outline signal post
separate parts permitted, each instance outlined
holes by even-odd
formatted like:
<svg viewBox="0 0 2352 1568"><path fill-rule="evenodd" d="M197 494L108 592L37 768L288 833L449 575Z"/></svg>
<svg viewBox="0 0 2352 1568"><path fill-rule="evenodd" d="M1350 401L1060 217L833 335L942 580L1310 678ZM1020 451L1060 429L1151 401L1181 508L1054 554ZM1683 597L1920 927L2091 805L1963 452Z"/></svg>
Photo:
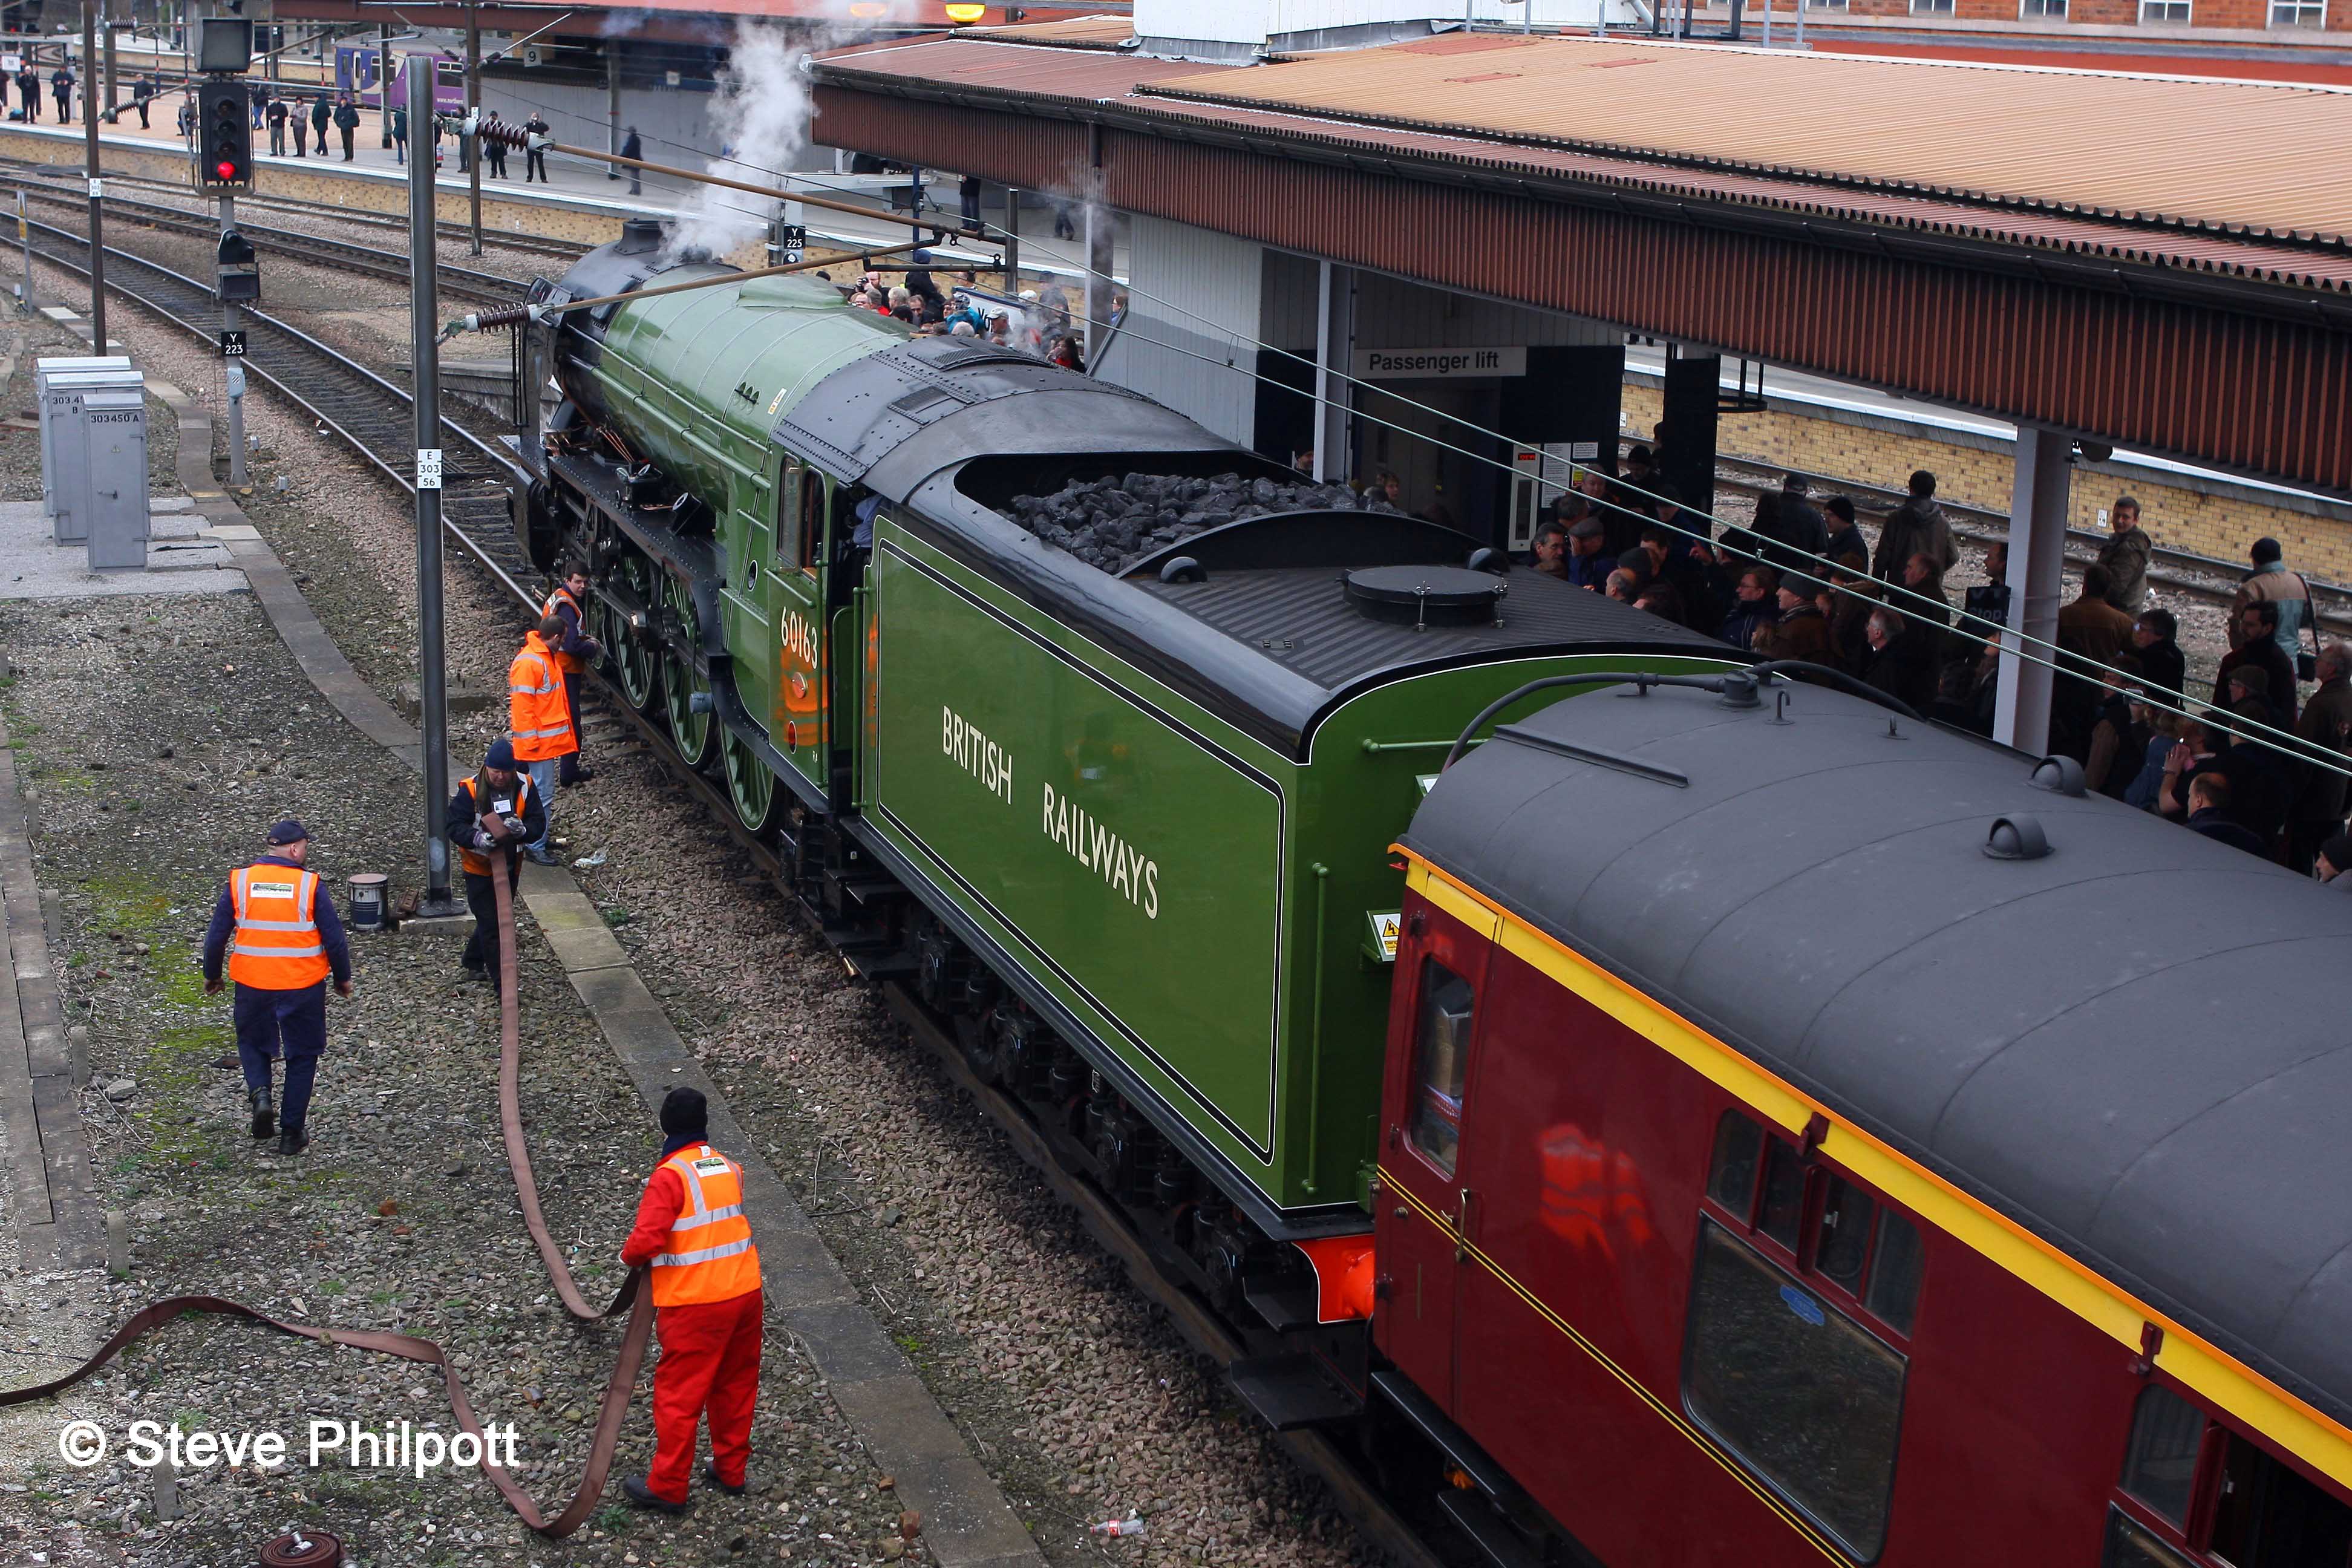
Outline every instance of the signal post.
<svg viewBox="0 0 2352 1568"><path fill-rule="evenodd" d="M221 315L219 345L226 363L231 486L242 489L247 481L243 415L245 332L237 325L237 304L259 299L259 280L255 249L235 227L235 197L252 190L254 166L247 89L243 79L251 64L252 23L237 17L202 18L194 177L198 191L218 196L219 235L216 262L216 290Z"/></svg>

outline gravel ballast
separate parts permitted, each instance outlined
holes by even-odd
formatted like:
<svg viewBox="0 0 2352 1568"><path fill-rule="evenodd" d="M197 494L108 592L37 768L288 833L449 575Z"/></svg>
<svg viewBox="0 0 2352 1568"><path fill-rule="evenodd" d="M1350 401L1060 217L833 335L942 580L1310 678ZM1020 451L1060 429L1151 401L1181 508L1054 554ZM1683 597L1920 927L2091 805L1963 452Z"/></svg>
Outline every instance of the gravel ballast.
<svg viewBox="0 0 2352 1568"><path fill-rule="evenodd" d="M36 786L42 879L66 894L60 970L99 1075L85 1105L109 1201L133 1216L131 1279L89 1292L84 1342L154 1294L208 1288L333 1322L411 1328L471 1354L486 1415L518 1413L543 1503L567 1489L585 1426L614 1341L535 1313L544 1290L497 1155L488 995L450 989L454 951L395 937L363 947L361 996L333 1007L313 1151L295 1166L255 1152L235 1113L236 1078L182 1059L224 1049L226 1011L184 996L189 952L218 880L275 811L296 810L321 835L321 870L386 869L413 889L420 810L412 777L350 732L309 689L247 599L198 605L0 606L0 632L21 668L8 707ZM1353 1535L1024 1165L658 764L601 723L595 784L559 797L557 832L610 858L581 879L769 1159L1055 1562L1339 1563L1361 1559ZM345 1531L365 1563L568 1559L621 1563L885 1560L899 1541L895 1507L789 1346L772 1339L758 1449L776 1457L775 1493L701 1508L684 1531L611 1511L567 1549L525 1542L485 1486L443 1480L382 1494L348 1491L299 1472L198 1480L183 1494L188 1521L158 1534L141 1477L47 1468L26 1493L0 1492L0 1547L52 1551L50 1561L225 1562L297 1519ZM415 673L414 534L406 499L281 400L263 391L247 399L247 428L260 439L248 511L361 673L386 695ZM525 1100L551 1220L591 1258L610 1258L656 1144L593 1023L527 933ZM362 1414L447 1421L415 1367L284 1342L247 1326L188 1322L164 1331L86 1398L110 1428L154 1406L301 1428L312 1406L350 1399ZM495 693L521 626L516 607L453 560L447 597L452 673ZM218 362L188 337L125 305L109 323L150 371L217 404ZM1071 512L1029 509L1117 567L1171 524ZM386 300L371 287L338 302L317 283L287 318L374 337ZM29 433L0 439L5 495L28 495ZM457 721L455 747L474 755L504 718L499 707ZM1106 1543L1085 1528L1135 1509L1150 1533ZM53 1294L21 1280L0 1312L38 1313ZM621 1465L643 1465L650 1430L640 1405ZM1189 532L1219 508L1185 505L1172 525ZM2204 608L2172 598L2189 643ZM107 1082L138 1085L119 1108L101 1103ZM42 268L52 300L79 281Z"/></svg>
<svg viewBox="0 0 2352 1568"><path fill-rule="evenodd" d="M583 880L776 1169L793 1184L843 1263L1055 1562L1341 1563L1362 1555L1316 1487L1245 1421L1221 1380L1150 1313L1063 1208L833 957L792 924L777 898L677 784L640 750L607 742L597 752L598 781L558 799L558 826L575 857L604 847L611 859ZM406 500L269 394L247 397L247 429L261 438L246 509L362 675L385 693L415 669L414 534ZM373 1294L392 1289L417 1326L435 1298L392 1262L362 1276L346 1230L380 1237L367 1188L323 1223L328 1255L277 1267L272 1295L283 1309L311 1278L369 1279L342 1321L388 1327ZM562 1145L540 1157L551 1219L569 1233L563 1200L593 1185L614 1216L606 1230L581 1227L610 1257L644 1176L635 1124L614 1163L594 1121L583 1120L570 1185L551 1185ZM792 1561L887 1561L898 1511L858 1512L858 1493L878 1486L845 1430L826 1426L850 1527L833 1529L821 1499ZM451 671L496 690L520 629L517 615L454 563L447 576ZM185 1325L156 1337L158 1365L226 1361L259 1391L283 1363L289 1393L318 1352L226 1325ZM488 1001L467 994L480 1031L472 1067L486 1193L469 1217L543 1294L495 1155ZM346 1513L304 1516L332 1529L343 1518L373 1562L474 1561L437 1544L454 1526L418 1504L361 1499ZM411 776L344 731L349 767L382 794L368 817L383 834L367 864L415 886ZM152 374L194 390L207 384L216 363L184 335L124 307L109 322ZM598 1521L626 1529L574 1547L653 1563L727 1560L730 1539L705 1534L702 1507L681 1555L660 1549L669 1535L617 1512ZM309 1166L346 1158L326 1130L351 1065L340 1006ZM621 1081L586 1020L575 1037L530 1026L535 1060L578 1059ZM210 1247L192 1211L149 1198L148 1246ZM589 1409L610 1334L570 1363L567 1398ZM209 883L248 842L213 836L183 873ZM163 1289L144 1256L104 1318L109 1323ZM486 1489L460 1496L491 1547L511 1528ZM1148 1534L1103 1542L1087 1526L1133 1509L1151 1521ZM503 712L454 720L456 750L485 744ZM527 1005L561 982L528 936ZM370 956L357 1008L392 999ZM152 1529L152 1516L119 1484L105 1500ZM650 1426L641 1416L622 1463L643 1465ZM214 1120L231 1116L235 1073L220 1072ZM288 669L283 684L319 717L332 715ZM245 1158L243 1124L223 1121L229 1159ZM237 637L283 657L264 626ZM778 1561L772 1535L753 1535L747 1551ZM265 1229L242 1205L248 1256ZM532 1125L571 1130L574 1115L552 1110ZM443 1024L408 994L408 1007L435 1033ZM419 1384L377 1363L376 1384ZM403 1036L382 1026L361 1037L385 1046ZM771 1340L771 1377L789 1360Z"/></svg>

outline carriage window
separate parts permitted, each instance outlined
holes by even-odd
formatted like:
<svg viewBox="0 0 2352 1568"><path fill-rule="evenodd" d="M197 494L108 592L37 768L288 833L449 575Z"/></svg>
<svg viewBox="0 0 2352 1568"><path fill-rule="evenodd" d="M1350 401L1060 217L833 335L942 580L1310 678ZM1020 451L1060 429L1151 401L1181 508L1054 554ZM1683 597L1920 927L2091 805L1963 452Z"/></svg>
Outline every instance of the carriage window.
<svg viewBox="0 0 2352 1568"><path fill-rule="evenodd" d="M2189 1563L2219 1564L2230 1568L2337 1568L2352 1558L2352 1508L2293 1468L2209 1416L2207 1411L2162 1385L2149 1384L2138 1394L2117 1490L2162 1522L2147 1523L2116 1507L2110 1514L2105 1568L2178 1568Z"/></svg>
<svg viewBox="0 0 2352 1568"><path fill-rule="evenodd" d="M2192 1568L2190 1560L2164 1543L2157 1536L2117 1510L2111 1510L2104 1568Z"/></svg>
<svg viewBox="0 0 2352 1568"><path fill-rule="evenodd" d="M1725 1111L1718 1125L1708 1184L1708 1195L1727 1210L1746 1221L1750 1212L1763 1134L1756 1122L1739 1111Z"/></svg>
<svg viewBox="0 0 2352 1568"><path fill-rule="evenodd" d="M2203 1412L2163 1386L2152 1384L2142 1390L2135 1408L2133 1426L2121 1482L2122 1490L2178 1526L2186 1522L2205 1421Z"/></svg>
<svg viewBox="0 0 2352 1568"><path fill-rule="evenodd" d="M1907 1217L1882 1206L1879 1211L1877 1237L1869 1269L1869 1284L1864 1304L1881 1320L1906 1337L1912 1332L1923 1264L1923 1247L1917 1228Z"/></svg>
<svg viewBox="0 0 2352 1568"><path fill-rule="evenodd" d="M1473 1021L1474 995L1471 984L1433 959L1424 959L1421 979L1412 1102L1407 1117L1413 1144L1448 1176L1454 1173L1457 1157L1465 1069Z"/></svg>
<svg viewBox="0 0 2352 1568"><path fill-rule="evenodd" d="M1844 1179L1831 1178L1822 1208L1814 1267L1825 1279L1859 1299L1864 1272L1876 1206L1870 1195Z"/></svg>
<svg viewBox="0 0 2352 1568"><path fill-rule="evenodd" d="M1733 1218L1737 1229L1766 1237L1786 1251L1804 1275L1814 1275L1858 1302L1896 1334L1907 1338L1912 1331L1924 1263L1923 1241L1915 1223L1855 1182L1826 1167L1815 1181L1795 1144L1765 1134L1753 1117L1730 1110L1718 1120L1706 1195ZM1805 1223L1810 1216L1817 1221L1809 1241Z"/></svg>
<svg viewBox="0 0 2352 1568"><path fill-rule="evenodd" d="M1864 1562L1874 1558L1882 1546L1893 1480L1906 1372L1905 1358L1816 1293L1711 1220L1703 1220L1685 1361L1685 1400L1690 1414L1752 1469Z"/></svg>
<svg viewBox="0 0 2352 1568"><path fill-rule="evenodd" d="M1793 1255L1799 1247L1805 1198L1805 1171L1795 1148L1778 1138L1769 1141L1761 1210L1757 1221L1758 1229Z"/></svg>
<svg viewBox="0 0 2352 1568"><path fill-rule="evenodd" d="M2234 1433L2226 1433L2219 1492L2213 1506L2209 1555L2241 1568L2296 1568L2344 1564L2352 1552L2352 1510L2303 1476Z"/></svg>

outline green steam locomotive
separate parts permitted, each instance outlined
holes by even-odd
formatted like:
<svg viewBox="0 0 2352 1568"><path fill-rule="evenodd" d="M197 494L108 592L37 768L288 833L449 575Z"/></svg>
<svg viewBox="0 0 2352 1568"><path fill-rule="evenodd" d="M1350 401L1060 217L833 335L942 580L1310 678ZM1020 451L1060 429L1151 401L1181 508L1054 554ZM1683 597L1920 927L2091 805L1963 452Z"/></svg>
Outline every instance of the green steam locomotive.
<svg viewBox="0 0 2352 1568"><path fill-rule="evenodd" d="M1291 1246L1365 1234L1402 872L1388 854L1464 723L1530 679L1590 670L1714 671L1737 658L1720 644L1503 560L1460 533L1318 487L1139 395L973 338L916 336L813 278L776 275L559 315L543 343L564 396L515 526L535 563L586 563L611 685L662 724L685 764L720 771L743 826L773 837L801 894L862 972L898 978L952 1027L974 1069L1025 1103L1063 1158L1125 1206L1167 1267L1229 1310L1303 1271ZM533 298L559 304L728 271L666 255L658 228L636 224ZM1560 832L1606 831L1561 802Z"/></svg>

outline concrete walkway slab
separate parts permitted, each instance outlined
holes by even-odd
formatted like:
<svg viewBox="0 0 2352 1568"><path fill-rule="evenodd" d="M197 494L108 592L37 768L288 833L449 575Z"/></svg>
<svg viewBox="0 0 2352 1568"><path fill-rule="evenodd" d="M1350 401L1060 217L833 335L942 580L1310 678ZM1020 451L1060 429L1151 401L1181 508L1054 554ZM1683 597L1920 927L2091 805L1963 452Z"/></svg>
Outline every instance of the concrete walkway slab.
<svg viewBox="0 0 2352 1568"><path fill-rule="evenodd" d="M54 542L53 525L37 500L0 502L0 599L31 600L159 595L202 595L242 592L248 584L220 543L194 538L150 540L149 570L98 573L89 570L85 547L79 543L61 545Z"/></svg>

